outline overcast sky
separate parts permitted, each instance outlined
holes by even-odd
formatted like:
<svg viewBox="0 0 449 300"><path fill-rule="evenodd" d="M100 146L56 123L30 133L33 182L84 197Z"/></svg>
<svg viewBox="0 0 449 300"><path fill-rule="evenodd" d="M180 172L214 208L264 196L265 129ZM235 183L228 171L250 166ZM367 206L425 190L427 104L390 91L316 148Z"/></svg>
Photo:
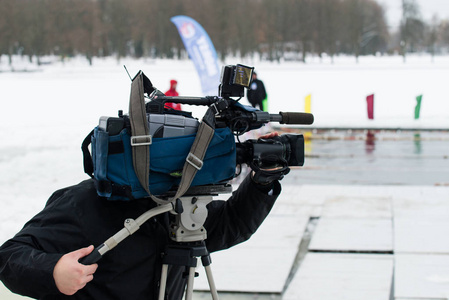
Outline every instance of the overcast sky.
<svg viewBox="0 0 449 300"><path fill-rule="evenodd" d="M417 0L418 5L419 5L422 17L426 22L430 21L435 14L441 19L449 19L449 0ZM402 10L401 7L402 0L378 0L379 3L383 4L386 10L386 15L390 26L397 27L401 19Z"/></svg>

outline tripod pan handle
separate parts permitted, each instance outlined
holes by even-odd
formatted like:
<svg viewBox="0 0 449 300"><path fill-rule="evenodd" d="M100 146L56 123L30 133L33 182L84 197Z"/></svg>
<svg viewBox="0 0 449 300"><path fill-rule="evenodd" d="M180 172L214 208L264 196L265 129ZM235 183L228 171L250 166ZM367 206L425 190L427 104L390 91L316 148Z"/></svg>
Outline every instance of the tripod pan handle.
<svg viewBox="0 0 449 300"><path fill-rule="evenodd" d="M89 265L93 264L97 262L102 258L102 254L100 253L100 249L104 247L106 245L102 244L101 245L97 247L88 255L84 257L82 257L79 261L80 263L85 265Z"/></svg>

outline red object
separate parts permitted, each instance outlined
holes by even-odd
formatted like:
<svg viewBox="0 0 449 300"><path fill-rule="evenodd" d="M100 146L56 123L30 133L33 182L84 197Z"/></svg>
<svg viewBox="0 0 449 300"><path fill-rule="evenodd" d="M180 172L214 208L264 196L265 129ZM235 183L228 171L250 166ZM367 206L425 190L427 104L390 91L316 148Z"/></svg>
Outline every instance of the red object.
<svg viewBox="0 0 449 300"><path fill-rule="evenodd" d="M172 97L175 96L179 96L179 94L176 90L177 85L177 81L175 80L170 80L170 89L164 93L166 94L164 95ZM165 103L165 107L170 108L177 110L181 110L181 104L175 103Z"/></svg>
<svg viewBox="0 0 449 300"><path fill-rule="evenodd" d="M374 119L374 94L367 96L366 101L367 99L367 105L368 119Z"/></svg>

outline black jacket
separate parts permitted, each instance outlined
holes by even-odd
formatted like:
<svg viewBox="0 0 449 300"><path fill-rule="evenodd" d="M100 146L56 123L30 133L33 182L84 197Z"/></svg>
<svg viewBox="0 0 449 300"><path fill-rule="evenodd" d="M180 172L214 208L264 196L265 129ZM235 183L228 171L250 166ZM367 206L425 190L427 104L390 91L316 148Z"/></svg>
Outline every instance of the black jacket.
<svg viewBox="0 0 449 300"><path fill-rule="evenodd" d="M248 100L253 107L256 107L256 105L259 105L259 109L263 111L263 101L267 96L266 91L264 85L262 81L258 79L256 79L252 81L252 82L249 89L247 91L247 96Z"/></svg>
<svg viewBox="0 0 449 300"><path fill-rule="evenodd" d="M44 209L27 223L17 235L0 247L0 278L9 289L16 293L38 299L157 299L157 295L161 269L161 254L169 241L168 230L168 213L154 217L145 223L140 229L102 257L93 280L71 297L61 294L56 287L53 277L53 269L58 260L66 253L91 245L98 246L122 228L124 220L128 218L136 218L156 205L150 200L137 200L128 202L110 201L98 197L92 180L87 180L77 185L56 191L49 199ZM280 192L280 184L275 181L272 196L268 195L264 189L255 184L248 176L228 201L213 201L208 206L209 215L204 225L208 233L207 248L211 252L228 248L246 240L254 233L268 214ZM171 267L167 281L168 299L181 299L185 284L180 267Z"/></svg>

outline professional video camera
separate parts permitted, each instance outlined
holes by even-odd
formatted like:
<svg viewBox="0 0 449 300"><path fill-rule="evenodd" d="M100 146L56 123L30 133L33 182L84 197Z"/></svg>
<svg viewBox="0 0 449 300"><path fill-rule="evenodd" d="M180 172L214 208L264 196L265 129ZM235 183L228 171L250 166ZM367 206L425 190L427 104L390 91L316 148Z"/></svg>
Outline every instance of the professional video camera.
<svg viewBox="0 0 449 300"><path fill-rule="evenodd" d="M249 131L257 129L270 122L278 122L282 124L313 124L313 114L293 112L281 112L277 114L271 114L240 103L240 98L244 96L244 89L250 85L254 68L241 65L231 65L222 67L221 82L218 89L218 96L196 97L168 97L154 87L151 82L143 73L143 91L147 100L145 106L145 111L152 143L157 139L174 138L195 134L200 123L190 112L168 109L165 104L170 102L191 105L208 106L211 112L202 119L217 130L228 128L237 138L234 170L220 175L216 174L219 168L214 165L214 172L217 176L206 176L208 180L198 180L191 185L204 185L215 184L232 179L235 175L235 168L245 163L258 173L256 178L262 182L281 178L289 172L289 166L302 166L304 162L304 137L300 134L285 134L281 136L268 139L248 140L240 143L239 136ZM119 118L107 117L101 117L99 127L112 136L119 134L125 127L131 133L131 124L129 116L119 112ZM169 189L159 189L155 187L153 194L159 195ZM170 175L182 173L172 171ZM152 176L157 176L157 171Z"/></svg>
<svg viewBox="0 0 449 300"><path fill-rule="evenodd" d="M249 131L257 129L270 122L278 122L282 124L313 124L313 114L290 112L281 112L277 114L271 114L239 103L240 98L244 96L244 88L248 88L251 82L254 68L240 65L223 66L218 96L196 97L168 97L154 87L149 79L144 76L144 91L147 95L146 110L150 134L155 138L166 138L189 135L195 133L198 127L199 121L193 118L190 112L167 109L165 104L170 102L191 105L200 105L210 107L214 114L213 119L208 121L216 128L229 128L237 137ZM246 164L257 170L267 170L277 168L277 173L287 174L289 166L302 166L304 162L304 139L302 134L286 134L269 139L249 140L236 143L236 166ZM100 121L100 127L107 131L112 135L118 134L123 128L130 128L129 117L119 113L119 118L102 117ZM215 184L219 182L209 182L206 184Z"/></svg>

